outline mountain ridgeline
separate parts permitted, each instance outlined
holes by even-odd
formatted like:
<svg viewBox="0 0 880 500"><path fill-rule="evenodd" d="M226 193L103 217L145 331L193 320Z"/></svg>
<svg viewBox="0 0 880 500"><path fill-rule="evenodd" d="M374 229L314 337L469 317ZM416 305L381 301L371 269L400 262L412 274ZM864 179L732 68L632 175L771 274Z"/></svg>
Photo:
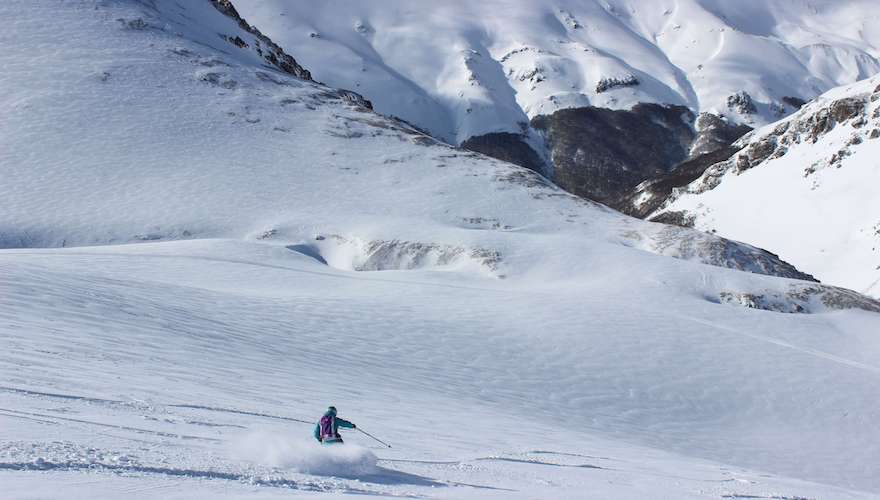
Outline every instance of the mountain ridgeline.
<svg viewBox="0 0 880 500"><path fill-rule="evenodd" d="M414 6L406 0L371 1L337 0L316 5L308 0L235 0L240 10L296 55L322 82L358 91L373 102L379 112L401 118L441 140L535 170L570 192L639 216L630 201L638 184L674 177L693 178L696 167L720 158L741 135L797 112L804 103L837 86L849 84L880 72L880 23L871 0L849 0L843 9L837 0L745 0L737 2L722 0L538 0L529 2L453 0Z"/></svg>

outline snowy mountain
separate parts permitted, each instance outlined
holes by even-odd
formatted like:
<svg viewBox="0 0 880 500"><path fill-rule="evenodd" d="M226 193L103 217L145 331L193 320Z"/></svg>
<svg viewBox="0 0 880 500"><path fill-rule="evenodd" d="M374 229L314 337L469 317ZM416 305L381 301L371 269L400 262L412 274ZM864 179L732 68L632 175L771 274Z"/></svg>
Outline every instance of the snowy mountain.
<svg viewBox="0 0 880 500"><path fill-rule="evenodd" d="M404 122L376 114L360 95L326 86L293 45L276 45L242 20L228 1L122 0L6 0L0 10L7 23L0 40L0 331L0 482L4 496L91 498L242 498L375 496L450 498L873 498L880 489L875 466L880 450L878 379L880 375L880 302L848 290L826 286L765 250L699 231L638 220L565 192L530 170L441 143ZM312 424L328 405L395 447L383 448L364 434L352 431L338 450L311 441Z"/></svg>
<svg viewBox="0 0 880 500"><path fill-rule="evenodd" d="M411 2L407 0L337 0L317 3L306 0L240 0L237 4L245 17L292 51L323 83L355 90L374 102L378 111L403 118L439 138L544 172L566 190L616 207L620 197L640 182L665 174L693 155L727 145L748 130L737 125L757 127L776 121L827 90L880 73L880 15L873 0L580 0ZM719 130L719 116L726 126Z"/></svg>
<svg viewBox="0 0 880 500"><path fill-rule="evenodd" d="M779 253L783 258L815 273L818 278L880 297L880 198L877 194L880 175L880 80L879 76L828 92L793 116L748 135L733 146L739 151L730 158L709 167L690 184L663 187L663 182L645 183L634 198L634 205L648 217L683 224L752 243Z"/></svg>

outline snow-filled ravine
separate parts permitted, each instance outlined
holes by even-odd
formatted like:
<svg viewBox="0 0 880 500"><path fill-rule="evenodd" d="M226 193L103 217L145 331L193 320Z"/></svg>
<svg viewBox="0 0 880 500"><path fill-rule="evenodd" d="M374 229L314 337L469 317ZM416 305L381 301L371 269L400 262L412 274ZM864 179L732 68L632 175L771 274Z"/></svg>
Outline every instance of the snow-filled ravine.
<svg viewBox="0 0 880 500"><path fill-rule="evenodd" d="M323 498L353 494L440 498L870 498L880 493L876 471L880 452L880 305L874 300L815 282L768 252L703 233L639 221L564 193L529 171L444 145L364 108L352 96L282 73L255 50L257 38L205 1L8 1L0 3L0 17L9 21L0 38L0 336L0 496L7 498L272 498L296 495ZM388 449L358 432L345 433L345 448L321 447L311 439L312 424L331 403L360 427L393 445Z"/></svg>

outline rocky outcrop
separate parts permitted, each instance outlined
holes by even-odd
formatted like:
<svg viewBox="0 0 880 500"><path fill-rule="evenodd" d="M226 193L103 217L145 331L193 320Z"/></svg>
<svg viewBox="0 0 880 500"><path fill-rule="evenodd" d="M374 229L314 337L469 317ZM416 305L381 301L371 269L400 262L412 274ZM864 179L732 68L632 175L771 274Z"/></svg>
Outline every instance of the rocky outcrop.
<svg viewBox="0 0 880 500"><path fill-rule="evenodd" d="M876 118L870 115L868 106L873 95L863 95L832 100L825 105L808 107L792 117L777 124L773 129L759 136L749 135L736 142L732 147L734 153L726 159L720 152L717 156L706 156L705 161L720 160L704 168L701 174L691 178L697 171L696 167L683 164L680 168L680 175L671 175L642 185L627 199L631 206L625 207L624 211L633 215L670 222L693 221L677 213L663 213L662 208L670 203L678 196L685 193L698 194L715 188L729 172L738 174L756 167L769 160L785 156L792 148L804 143L816 143L824 136L842 124L849 124L855 132L843 147L831 152L825 159L805 166L804 176L808 176L823 168L836 165L851 154L851 149L872 138L873 131L867 124Z"/></svg>
<svg viewBox="0 0 880 500"><path fill-rule="evenodd" d="M727 102L728 108L744 115L750 115L757 112L757 108L750 95L746 91L741 91L728 97Z"/></svg>
<svg viewBox="0 0 880 500"><path fill-rule="evenodd" d="M872 182L876 166L874 147L880 137L880 107L880 91L877 77L830 91L786 119L748 134L732 146L739 150L729 158L709 166L701 176L680 187L648 182L641 186L639 196L631 197L632 213L649 219L734 237L776 251L825 280L876 296L878 280L877 250L880 237L876 215L876 190ZM840 292L822 297L828 307L845 307L859 297ZM749 307L763 307L764 300L742 300L730 296Z"/></svg>
<svg viewBox="0 0 880 500"><path fill-rule="evenodd" d="M236 21L241 28L256 37L254 49L266 62L280 70L301 79L312 81L311 73L299 64L279 46L253 26L246 22L240 15L234 6L231 0L209 0L217 10ZM251 46L238 36L234 37L223 36L226 40L237 47L244 49Z"/></svg>
<svg viewBox="0 0 880 500"><path fill-rule="evenodd" d="M616 207L626 214L645 219L663 205L675 189L685 186L696 180L711 166L728 159L739 150L735 147L728 145L714 151L691 158L676 166L672 171L657 178L646 181L637 186L632 192L622 198ZM693 219L677 213L665 213L652 219L654 221L689 227L693 225Z"/></svg>
<svg viewBox="0 0 880 500"><path fill-rule="evenodd" d="M233 4L232 0L207 0L220 12L237 22L238 26L255 37L252 45L239 36L220 35L223 39L238 48L244 50L253 50L269 65L283 72L294 76L303 80L314 81L310 72L301 65L268 37L260 32L256 27L249 24L239 13ZM335 89L333 94L342 100L362 109L373 110L372 103L356 92L342 89ZM271 79L271 75L266 77Z"/></svg>
<svg viewBox="0 0 880 500"><path fill-rule="evenodd" d="M753 129L747 125L734 123L723 117L709 113L700 113L695 125L697 135L691 147L690 158L695 158L727 148L747 133Z"/></svg>
<svg viewBox="0 0 880 500"><path fill-rule="evenodd" d="M804 284L798 283L790 285L788 290L784 292L769 290L763 293L723 291L718 295L719 303L783 313L816 313L839 310L856 309L880 313L880 301L871 298L850 290L843 288L818 284Z"/></svg>
<svg viewBox="0 0 880 500"><path fill-rule="evenodd" d="M636 235L628 233L621 234L625 238L634 240L631 246L662 255L685 260L697 261L713 265L758 274L816 282L814 277L801 271L772 252L743 243L723 238L707 233L673 225L656 225L653 234L647 233Z"/></svg>
<svg viewBox="0 0 880 500"><path fill-rule="evenodd" d="M343 89L338 89L336 92L342 100L357 107L372 110L373 106L371 102L359 94L355 92Z"/></svg>

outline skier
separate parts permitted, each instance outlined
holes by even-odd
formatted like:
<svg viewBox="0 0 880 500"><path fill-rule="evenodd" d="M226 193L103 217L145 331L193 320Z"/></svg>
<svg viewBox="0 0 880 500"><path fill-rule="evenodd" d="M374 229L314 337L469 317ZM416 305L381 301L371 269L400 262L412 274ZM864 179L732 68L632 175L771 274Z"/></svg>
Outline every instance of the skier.
<svg viewBox="0 0 880 500"><path fill-rule="evenodd" d="M331 405L316 425L314 432L315 439L324 444L342 444L343 441L338 431L338 427L356 429L355 424L342 418L337 417L337 409Z"/></svg>

